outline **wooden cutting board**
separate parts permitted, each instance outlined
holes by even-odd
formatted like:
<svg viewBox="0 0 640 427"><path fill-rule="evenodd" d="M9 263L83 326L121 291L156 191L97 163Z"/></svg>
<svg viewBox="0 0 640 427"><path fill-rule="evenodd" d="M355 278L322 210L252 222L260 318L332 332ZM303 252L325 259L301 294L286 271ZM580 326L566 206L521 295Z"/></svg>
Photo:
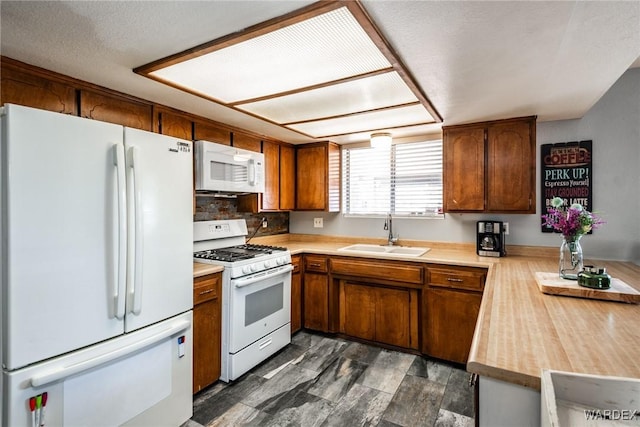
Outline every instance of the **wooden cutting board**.
<svg viewBox="0 0 640 427"><path fill-rule="evenodd" d="M539 289L546 294L577 297L602 300L614 301L639 304L640 302L640 292L635 289L621 280L616 278L611 278L611 287L608 289L594 289L585 287L578 285L577 281L563 279L559 277L557 272L552 273L548 272L536 272L535 276Z"/></svg>

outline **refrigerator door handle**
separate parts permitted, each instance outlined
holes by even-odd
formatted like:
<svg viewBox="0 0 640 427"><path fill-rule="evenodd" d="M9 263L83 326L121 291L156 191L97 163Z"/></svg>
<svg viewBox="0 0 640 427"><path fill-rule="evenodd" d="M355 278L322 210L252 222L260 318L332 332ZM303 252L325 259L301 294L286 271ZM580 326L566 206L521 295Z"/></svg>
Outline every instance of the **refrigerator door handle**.
<svg viewBox="0 0 640 427"><path fill-rule="evenodd" d="M60 367L54 370L33 376L30 381L32 387L38 387L52 383L105 364L132 353L149 347L177 333L187 329L191 326L189 321L184 320L178 322L159 332L135 343L101 355L97 357L78 363L67 366Z"/></svg>
<svg viewBox="0 0 640 427"><path fill-rule="evenodd" d="M114 155L114 162L116 169L117 182L118 218L117 232L118 236L117 271L117 278L114 291L115 317L120 320L124 319L125 314L126 262L127 228L126 223L126 173L124 147L120 144L113 145Z"/></svg>
<svg viewBox="0 0 640 427"><path fill-rule="evenodd" d="M142 307L143 262L142 258L143 252L143 219L142 196L142 188L141 179L142 167L140 159L139 150L134 146L129 148L133 181L134 214L135 242L134 247L133 262L134 276L130 291L132 295L132 304L131 313L138 315L141 313Z"/></svg>

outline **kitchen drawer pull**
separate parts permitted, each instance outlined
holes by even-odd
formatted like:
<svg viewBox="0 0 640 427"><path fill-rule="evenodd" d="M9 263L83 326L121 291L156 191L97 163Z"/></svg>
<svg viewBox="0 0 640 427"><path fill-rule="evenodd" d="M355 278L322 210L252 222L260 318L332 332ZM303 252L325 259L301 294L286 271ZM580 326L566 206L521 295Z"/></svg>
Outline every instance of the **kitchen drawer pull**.
<svg viewBox="0 0 640 427"><path fill-rule="evenodd" d="M214 289L209 289L199 292L199 295L205 295L210 293L214 291Z"/></svg>
<svg viewBox="0 0 640 427"><path fill-rule="evenodd" d="M317 263L310 263L309 266L312 267L320 268L321 266L321 264Z"/></svg>
<svg viewBox="0 0 640 427"><path fill-rule="evenodd" d="M447 281L452 282L461 282L465 281L463 279L455 278L447 278Z"/></svg>

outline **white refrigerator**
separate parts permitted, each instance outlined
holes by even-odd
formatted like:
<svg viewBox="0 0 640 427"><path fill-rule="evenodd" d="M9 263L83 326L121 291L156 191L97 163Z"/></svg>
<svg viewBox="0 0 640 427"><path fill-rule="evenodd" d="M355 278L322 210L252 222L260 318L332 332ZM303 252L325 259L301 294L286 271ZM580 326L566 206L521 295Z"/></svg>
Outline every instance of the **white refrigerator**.
<svg viewBox="0 0 640 427"><path fill-rule="evenodd" d="M191 142L107 123L14 105L4 105L1 112L1 149L0 153L2 242L0 262L2 281L0 326L2 365L0 425L5 426L178 426L192 416L192 194L192 163Z"/></svg>

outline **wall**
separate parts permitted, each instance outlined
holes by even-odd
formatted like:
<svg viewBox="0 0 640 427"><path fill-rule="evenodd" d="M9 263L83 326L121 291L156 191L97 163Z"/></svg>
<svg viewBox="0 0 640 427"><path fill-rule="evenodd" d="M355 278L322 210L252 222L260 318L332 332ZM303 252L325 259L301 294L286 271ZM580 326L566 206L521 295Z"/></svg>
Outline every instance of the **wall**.
<svg viewBox="0 0 640 427"><path fill-rule="evenodd" d="M434 241L459 242L475 242L475 221L482 219L494 219L510 222L510 234L507 238L507 244L559 247L561 238L557 235L542 233L540 227L539 197L541 193L540 186L539 148L542 144L589 139L593 140L593 210L600 214L607 222L601 229L583 238L581 242L586 258L630 260L640 264L640 150L640 67L626 72L581 119L547 122L538 122L537 127L537 214L528 215L447 214L444 219L394 219L394 231L404 238ZM387 232L383 230L384 218L350 218L337 214L306 212L291 212L290 217L290 233L300 233L374 237L385 238ZM313 217L324 217L324 229L313 228Z"/></svg>

